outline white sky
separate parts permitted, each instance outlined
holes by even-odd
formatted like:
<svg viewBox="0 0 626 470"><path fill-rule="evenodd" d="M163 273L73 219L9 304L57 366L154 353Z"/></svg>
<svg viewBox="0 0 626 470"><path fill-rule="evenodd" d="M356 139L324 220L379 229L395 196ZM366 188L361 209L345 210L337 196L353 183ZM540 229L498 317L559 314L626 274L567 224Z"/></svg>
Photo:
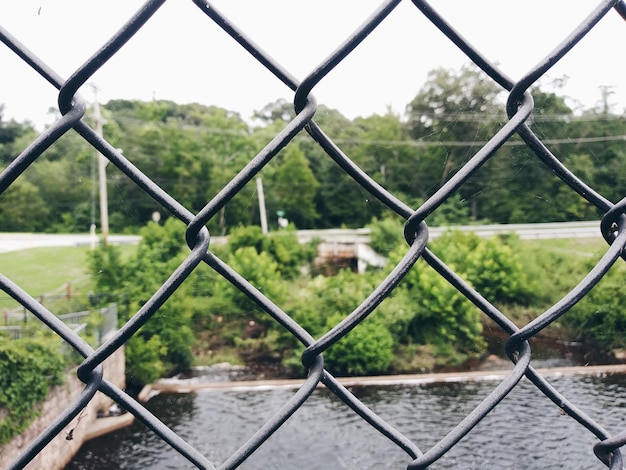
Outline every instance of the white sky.
<svg viewBox="0 0 626 470"><path fill-rule="evenodd" d="M266 104L282 97L292 102L293 94L188 0L169 0L134 38L89 81L98 85L100 102L115 98L138 99L169 99L180 103L197 102L237 111L246 119ZM388 106L400 114L423 85L429 71L440 66L458 70L468 60L407 0L341 64L312 91L319 103L339 110L349 118L385 112ZM521 1L485 0L431 1L460 32L515 80L538 62L593 9L597 2L577 0L529 0ZM303 78L380 5L381 0L267 0L221 0L213 3L297 78ZM4 0L0 2L0 24L65 78L88 59L144 2L136 0ZM626 44L626 24L615 12L611 12L566 58L549 72L551 78L569 77L565 88L558 92L591 107L600 100L600 85L613 86L611 100L617 112L626 108L626 70L620 45ZM5 118L29 119L39 126L51 120L46 115L48 108L56 105L56 90L0 43L0 103L5 103ZM94 99L89 88L81 90L86 100Z"/></svg>

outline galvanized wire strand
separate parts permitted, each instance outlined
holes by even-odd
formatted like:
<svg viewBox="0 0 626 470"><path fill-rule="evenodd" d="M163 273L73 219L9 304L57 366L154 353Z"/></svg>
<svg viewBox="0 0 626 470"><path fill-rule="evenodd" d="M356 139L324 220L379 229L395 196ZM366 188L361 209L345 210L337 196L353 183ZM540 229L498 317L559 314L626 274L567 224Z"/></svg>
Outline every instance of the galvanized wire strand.
<svg viewBox="0 0 626 470"><path fill-rule="evenodd" d="M534 70L516 84L494 65L476 49L425 1L419 0L412 0L416 7L464 53L480 68L497 83L510 93L507 106L507 110L511 119L517 112L521 97L539 77L545 73L583 38L614 5L616 9L616 1L606 1L602 3L566 38L541 62L536 66ZM529 148L531 148L539 158L576 192L605 212L610 207L611 203L587 185L562 164L535 135L526 123L518 127L518 133Z"/></svg>
<svg viewBox="0 0 626 470"><path fill-rule="evenodd" d="M462 439L513 390L524 375L540 391L581 426L600 440L593 448L600 461L612 468L622 468L621 447L626 444L626 430L614 436L572 403L533 368L530 341L567 312L599 282L620 256L626 259L626 197L614 204L579 178L549 150L547 142L538 138L531 129L533 100L530 88L552 67L584 38L611 9L626 19L626 1L604 0L541 61L516 82L493 64L424 0L411 0L418 10L491 79L509 93L506 108L508 120L469 160L420 207L412 209L359 167L314 120L318 104L312 93L321 80L331 80L333 70L363 42L400 4L400 0L386 0L358 27L301 81L296 78L210 3L204 0L192 0L207 18L223 30L279 81L292 90L296 116L255 155L251 155L244 167L195 215L134 165L132 155L124 156L83 121L86 105L76 92L145 25L166 0L153 0L147 2L68 79L64 80L27 48L0 26L0 40L37 73L59 90L58 101L62 116L43 132L0 173L0 195L12 185L47 149L72 128L163 208L186 224L185 239L191 252L136 313L104 344L95 351L57 318L5 276L0 275L0 288L35 315L37 319L85 358L77 370L77 377L86 384L79 397L36 439L9 468L21 468L34 458L89 402L98 390L116 401L197 468L214 469L215 465L160 421L141 404L102 377L102 363L131 338L168 300L202 261L240 291L305 347L301 362L308 376L303 385L218 468L223 469L237 468L244 462L299 409L304 406L316 387L323 384L349 408L409 456L408 468L424 468L439 460ZM210 235L205 225L236 195L284 148L304 131L354 181L391 210L405 219L404 235L409 247L403 258L369 296L338 324L316 339L288 314L210 250ZM584 278L568 295L524 326L520 328L428 249L428 227L424 221L468 181L516 133L532 154L560 178L563 183L604 213L599 229L609 245L608 250ZM380 303L392 293L420 257L437 273L473 304L509 337L505 344L505 352L514 364L513 370L464 418L430 449L421 450L418 444L421 436L406 436L366 406L324 369L323 353L376 312Z"/></svg>
<svg viewBox="0 0 626 470"><path fill-rule="evenodd" d="M60 414L53 421L42 433L35 438L9 466L7 470L21 470L37 456L50 442L68 426L71 422L87 405L95 395L102 380L103 374L102 366L100 366L92 372L79 396Z"/></svg>
<svg viewBox="0 0 626 470"><path fill-rule="evenodd" d="M584 278L565 296L542 314L536 318L510 337L504 349L509 353L515 350L518 344L525 341L531 337L536 335L548 325L556 320L570 309L584 297L602 278L620 256L626 244L626 224L622 224L618 236L602 257Z"/></svg>
<svg viewBox="0 0 626 470"><path fill-rule="evenodd" d="M306 346L315 345L315 340L285 313L237 273L224 263L212 253L206 253L205 262L214 269L244 293L261 308L269 314L280 324L288 330ZM380 432L414 458L421 453L413 443L373 412L357 399L330 374L325 370L321 381L334 393L351 408ZM315 364L321 356L319 353L311 359Z"/></svg>
<svg viewBox="0 0 626 470"><path fill-rule="evenodd" d="M267 440L298 408L300 408L316 388L320 381L324 372L323 365L323 356L319 354L309 369L309 374L305 383L257 432L220 467L220 469L227 469L236 468Z"/></svg>
<svg viewBox="0 0 626 470"><path fill-rule="evenodd" d="M0 193L52 144L73 126L79 134L144 191L178 218L185 222L191 221L194 215L176 201L145 175L116 149L94 131L83 121L78 120L84 115L84 106L83 101L78 95L74 95L74 108L51 125L17 157L9 165L0 175ZM39 59L25 46L0 26L0 40L18 55L40 75L56 88L60 90L65 80Z"/></svg>
<svg viewBox="0 0 626 470"><path fill-rule="evenodd" d="M400 0L388 0L381 5L366 21L357 28L353 34L349 37L329 56L324 60L301 82L296 90L294 97L294 107L297 114L304 107L310 93L315 86L333 69L344 59L387 17L400 2Z"/></svg>
<svg viewBox="0 0 626 470"><path fill-rule="evenodd" d="M204 225L255 176L260 172L263 167L303 129L305 124L311 119L315 112L317 107L315 101L310 100L302 111L269 143L228 183L224 187L197 215L193 222L190 223L189 229L193 231Z"/></svg>
<svg viewBox="0 0 626 470"><path fill-rule="evenodd" d="M520 353L519 360L509 375L477 406L447 435L427 451L424 455L410 463L407 468L410 469L421 469L426 468L440 458L471 431L495 406L502 401L515 386L524 375L530 362L530 348L525 342L518 352Z"/></svg>
<svg viewBox="0 0 626 470"><path fill-rule="evenodd" d="M305 346L315 343L314 338L303 328L288 315L257 289L228 265L221 260L213 253L209 252L205 256L204 260L206 264L212 268L237 288L288 331Z"/></svg>
<svg viewBox="0 0 626 470"><path fill-rule="evenodd" d="M365 319L391 292L401 281L419 258L427 243L428 239L428 231L425 223L422 222L419 227L418 233L413 241L409 251L405 254L400 262L396 265L392 271L364 301L352 312L331 330L304 351L302 358L302 363L306 367L311 363L314 357L320 354L333 344L337 342Z"/></svg>
<svg viewBox="0 0 626 470"><path fill-rule="evenodd" d="M619 15L625 20L626 20L626 1L622 0L620 0L614 7L614 8Z"/></svg>
<svg viewBox="0 0 626 470"><path fill-rule="evenodd" d="M90 58L72 74L59 90L58 100L59 104L59 109L63 115L70 109L74 96L80 87L85 84L94 73L99 69L132 38L159 8L164 4L166 0L150 0L136 12L122 28L112 37Z"/></svg>
<svg viewBox="0 0 626 470"><path fill-rule="evenodd" d="M364 420L395 444L412 458L420 458L423 454L417 446L397 429L392 426L366 406L359 400L329 373L326 370L321 380L322 383L350 408Z"/></svg>
<svg viewBox="0 0 626 470"><path fill-rule="evenodd" d="M205 262L230 282L291 333L306 346L311 346L315 344L314 338L260 292L210 251L205 257ZM324 374L319 380L325 385L360 416L385 436L414 458L422 453L413 443L362 403L335 379L328 371L324 370ZM319 353L310 360L314 362L311 367L315 367L316 362L323 356Z"/></svg>
<svg viewBox="0 0 626 470"><path fill-rule="evenodd" d="M177 289L202 260L208 248L209 238L207 233L201 244L200 242L155 293L115 334L112 338L103 344L80 365L77 372L79 377L82 375L89 374L94 367L102 362L116 350L132 337L135 332L148 321Z"/></svg>
<svg viewBox="0 0 626 470"><path fill-rule="evenodd" d="M503 314L485 299L431 252L428 248L423 254L423 258L444 278L485 314L491 318L502 330L512 335L517 333L521 330ZM540 376L533 367L529 364L526 369L525 375L530 381L561 409L600 439L606 439L611 435L591 418L570 402L557 390L548 383L546 379ZM612 448L611 452L615 450L613 465L617 468L621 468L621 451ZM518 351L510 351L511 356ZM512 356L513 362L517 362L516 358ZM528 345L527 339L523 344Z"/></svg>
<svg viewBox="0 0 626 470"><path fill-rule="evenodd" d="M455 45L476 65L482 70L504 89L510 91L515 83L502 72L483 55L480 51L476 49L450 24L425 0L412 0L412 2L437 29L438 29Z"/></svg>
<svg viewBox="0 0 626 470"><path fill-rule="evenodd" d="M364 172L326 135L312 118L306 124L305 129L311 136L343 170L359 184L397 213L406 218L412 213L411 209L405 204L387 191ZM196 5L231 37L282 82L295 92L301 85L300 81L292 75L279 64L266 52L211 4L204 0L192 0ZM355 33L342 44L324 63L344 57L347 49L353 49L366 37ZM390 13L390 9L395 8L396 2L386 2L363 24L367 28L371 21L379 22ZM304 106L305 99L316 103L314 96L310 92L311 86L305 97L298 98L300 107ZM323 65L317 68L324 69Z"/></svg>
<svg viewBox="0 0 626 470"><path fill-rule="evenodd" d="M213 470L216 468L209 460L151 413L145 406L110 382L103 380L99 390L117 403L124 409L133 414L138 420L170 446L198 468L205 470Z"/></svg>
<svg viewBox="0 0 626 470"><path fill-rule="evenodd" d="M593 449L595 454L599 459L613 470L614 469L622 469L622 461L620 448L626 445L626 431L622 431L622 432L614 436L608 438L594 445ZM617 455L620 458L616 458Z"/></svg>
<svg viewBox="0 0 626 470"><path fill-rule="evenodd" d="M442 204L494 154L515 132L522 123L529 117L533 107L533 102L532 98L529 94L525 94L523 102L518 110L504 126L456 173L407 219L404 232L405 238L409 244L416 231L416 228L426 217L432 213Z"/></svg>

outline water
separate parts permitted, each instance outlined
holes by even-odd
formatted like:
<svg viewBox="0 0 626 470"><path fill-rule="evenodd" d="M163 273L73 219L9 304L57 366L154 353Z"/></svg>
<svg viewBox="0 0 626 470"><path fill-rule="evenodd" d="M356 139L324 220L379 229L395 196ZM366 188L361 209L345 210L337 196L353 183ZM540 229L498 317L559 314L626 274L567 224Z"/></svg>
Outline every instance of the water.
<svg viewBox="0 0 626 470"><path fill-rule="evenodd" d="M593 454L592 447L597 439L556 407L524 378L515 390L446 455L431 467L443 469L533 468L606 469ZM327 390L320 389L259 449L239 468L248 469L404 469L411 459L363 421ZM223 462L263 424L268 417L293 395L293 390L277 390L246 392L211 391L206 390L193 394L164 394L151 399L146 405L151 411L217 466ZM351 388L355 395L425 451L443 437L475 407L498 383L491 381L383 387L373 386ZM195 468L138 422L131 427L86 443L66 470L125 469L178 470ZM605 377L577 376L555 378L550 380L565 396L613 434L626 428L626 375L614 375Z"/></svg>

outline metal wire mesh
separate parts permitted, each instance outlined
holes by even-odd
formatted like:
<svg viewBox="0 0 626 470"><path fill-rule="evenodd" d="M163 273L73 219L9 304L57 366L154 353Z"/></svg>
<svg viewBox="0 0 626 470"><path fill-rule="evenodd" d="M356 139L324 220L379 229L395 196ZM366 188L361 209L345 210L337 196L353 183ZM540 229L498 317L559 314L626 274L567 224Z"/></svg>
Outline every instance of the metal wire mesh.
<svg viewBox="0 0 626 470"><path fill-rule="evenodd" d="M86 105L77 92L99 68L117 53L166 1L152 0L146 3L120 30L66 80L56 73L1 26L0 40L39 75L59 90L58 103L62 116L29 145L0 175L0 193L4 192L35 161L66 132L77 132L166 210L186 224L186 239L191 252L166 281L117 333L95 351L66 325L8 278L0 274L0 287L85 358L76 373L85 386L78 399L59 416L51 426L29 445L10 468L22 468L74 419L99 390L112 398L198 468L215 468L214 464L161 422L133 398L103 378L101 363L137 332L184 282L199 264L205 263L231 282L307 348L301 360L309 376L290 400L219 468L236 468L269 438L309 397L321 382L358 415L406 453L408 468L425 468L440 458L473 429L476 424L504 399L524 376L568 415L600 440L593 449L598 458L612 469L623 468L620 447L626 443L626 430L613 436L571 403L533 369L528 341L565 313L596 284L623 253L626 242L626 198L614 204L588 186L559 161L526 124L533 111L533 101L528 89L574 47L604 15L617 13L626 19L626 1L601 1L587 18L542 61L517 82L511 80L460 35L425 1L413 0L414 6L495 82L509 93L506 108L508 120L468 162L424 204L415 210L388 192L354 163L314 120L317 104L311 92L322 79L356 48L399 4L400 0L385 1L360 27L307 77L300 82L258 46L240 29L205 0L193 0L202 16L220 27L292 91L296 116L211 200L195 215L163 190L133 164L132 156L124 156L83 121ZM306 132L340 168L372 195L406 220L404 233L409 249L391 273L358 307L321 338L315 338L211 251L211 238L206 225L242 188L296 136ZM424 220L457 190L514 135L519 135L529 149L567 185L604 213L600 228L609 248L591 271L566 297L522 328L517 326L434 255L427 247L429 229ZM323 353L365 319L397 285L420 257L464 295L509 336L505 350L515 366L506 378L470 413L438 443L429 449L421 449L414 442L369 409L324 369Z"/></svg>

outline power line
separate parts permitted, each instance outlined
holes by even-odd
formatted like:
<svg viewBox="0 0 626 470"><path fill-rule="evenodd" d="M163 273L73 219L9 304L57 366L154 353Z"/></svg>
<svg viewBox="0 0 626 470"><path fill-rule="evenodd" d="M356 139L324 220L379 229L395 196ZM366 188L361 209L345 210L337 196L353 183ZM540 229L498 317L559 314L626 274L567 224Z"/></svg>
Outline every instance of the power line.
<svg viewBox="0 0 626 470"><path fill-rule="evenodd" d="M429 147L439 145L454 147L474 147L486 145L487 141L458 141L418 140L384 140L352 138L332 138L334 142L340 144L356 144L390 146ZM564 122L575 122L621 119L621 116L609 117L605 115L593 115L577 117L575 116L555 114L556 115L538 115L531 118L534 122L556 122L560 120ZM573 138L551 139L541 140L545 145L554 145L588 143L594 143L626 140L626 135L616 135L614 136L596 136ZM182 123L177 127L186 130L195 130L210 134L246 137L263 137L258 134L252 133L246 131L223 128L208 127ZM455 120L462 122L482 121L487 123L492 117L494 123L503 122L501 116L457 113L446 114L450 121L454 121L453 116L463 117ZM148 123L139 119L124 117L118 120L123 122ZM503 146L524 146L524 142L508 140ZM299 135L293 140L304 141L308 140L307 136ZM257 128L262 132L263 128ZM441 120L440 115L436 118Z"/></svg>
<svg viewBox="0 0 626 470"><path fill-rule="evenodd" d="M394 140L374 140L352 139L344 139L338 138L332 140L336 143L351 144L365 144L385 146L396 146L423 147L439 146L458 147L483 147L488 141L462 141L408 140L404 141ZM626 135L618 135L616 136L608 136L588 137L574 138L552 139L545 139L541 140L544 144L549 145L575 144L584 143L593 143L615 141L626 141ZM522 141L517 140L513 141L509 140L502 145L505 146L525 146L526 144Z"/></svg>

